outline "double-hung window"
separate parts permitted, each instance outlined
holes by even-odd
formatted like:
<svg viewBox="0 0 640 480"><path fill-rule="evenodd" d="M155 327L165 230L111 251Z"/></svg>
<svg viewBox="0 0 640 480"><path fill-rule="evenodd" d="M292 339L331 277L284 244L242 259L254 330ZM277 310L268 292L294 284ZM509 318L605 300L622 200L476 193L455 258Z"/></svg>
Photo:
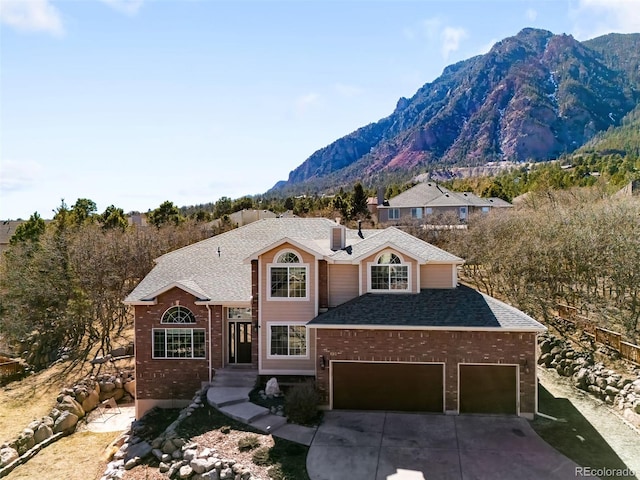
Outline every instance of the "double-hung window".
<svg viewBox="0 0 640 480"><path fill-rule="evenodd" d="M379 256L375 264L370 264L370 286L372 291L404 291L409 290L409 265L403 263L399 256L394 253L386 252Z"/></svg>
<svg viewBox="0 0 640 480"><path fill-rule="evenodd" d="M269 299L303 299L307 298L307 276L308 266L302 264L299 256L295 253L290 251L286 251L277 255L274 263L269 266Z"/></svg>
<svg viewBox="0 0 640 480"><path fill-rule="evenodd" d="M269 356L307 357L307 327L304 325L284 324L278 325L269 325Z"/></svg>
<svg viewBox="0 0 640 480"><path fill-rule="evenodd" d="M388 218L391 220L396 220L400 218L400 209L396 208L392 208L388 210Z"/></svg>

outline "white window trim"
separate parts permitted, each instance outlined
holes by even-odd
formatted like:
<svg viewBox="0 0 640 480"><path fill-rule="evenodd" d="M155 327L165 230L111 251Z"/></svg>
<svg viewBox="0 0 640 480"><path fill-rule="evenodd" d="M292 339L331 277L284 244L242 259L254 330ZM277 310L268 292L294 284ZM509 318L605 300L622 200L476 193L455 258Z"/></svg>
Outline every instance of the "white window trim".
<svg viewBox="0 0 640 480"><path fill-rule="evenodd" d="M190 360L194 360L198 361L207 360L207 336L205 328L180 328L169 327L165 328L152 328L151 348L152 352L151 353L152 359L157 360L177 360L181 361L184 360L188 361ZM192 357L166 357L168 356L161 357L155 355L155 331L165 331L165 354L167 349L166 346L166 330L187 330L191 332L192 342ZM205 355L202 357L193 357L193 335L194 331L200 331L204 332L204 347Z"/></svg>
<svg viewBox="0 0 640 480"><path fill-rule="evenodd" d="M282 301L287 302L304 301L308 301L310 297L310 281L309 277L310 267L309 263L275 263L276 259L281 255L289 252L293 253L302 261L302 255L297 251L290 249L279 250L274 256L272 263L267 264L267 279L266 292L268 301ZM275 268L290 267L298 267L305 268L305 279L306 277L305 293L305 297L273 297L271 294L271 270L274 266Z"/></svg>
<svg viewBox="0 0 640 480"><path fill-rule="evenodd" d="M397 252L392 250L386 250L379 253L375 258L374 262L367 262L367 292L374 293L386 293L393 294L398 293L403 294L412 292L412 265L404 260L403 256ZM402 290L394 289L372 289L371 272L373 266L379 266L378 261L381 256L387 253L392 253L398 257L402 263L394 265L407 266L407 289Z"/></svg>
<svg viewBox="0 0 640 480"><path fill-rule="evenodd" d="M180 305L172 305L166 309L161 316L161 321L159 322L163 325L193 325L197 324L197 319L194 314L192 310L187 307ZM194 318L194 322L168 322L163 320L168 311L176 307L183 309L188 310Z"/></svg>
<svg viewBox="0 0 640 480"><path fill-rule="evenodd" d="M294 360L309 359L310 357L309 333L309 329L306 324L302 323L294 322L267 322L267 346L266 359L281 359L285 360L289 359ZM296 326L305 328L306 355L275 355L271 354L271 326Z"/></svg>

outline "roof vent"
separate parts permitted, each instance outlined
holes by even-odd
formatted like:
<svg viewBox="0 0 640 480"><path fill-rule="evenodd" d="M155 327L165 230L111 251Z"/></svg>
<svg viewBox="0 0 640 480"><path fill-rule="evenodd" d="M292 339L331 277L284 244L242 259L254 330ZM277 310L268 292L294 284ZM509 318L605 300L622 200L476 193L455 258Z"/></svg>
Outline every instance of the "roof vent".
<svg viewBox="0 0 640 480"><path fill-rule="evenodd" d="M330 237L330 249L333 251L341 250L345 248L346 238L346 228L342 225L331 226Z"/></svg>

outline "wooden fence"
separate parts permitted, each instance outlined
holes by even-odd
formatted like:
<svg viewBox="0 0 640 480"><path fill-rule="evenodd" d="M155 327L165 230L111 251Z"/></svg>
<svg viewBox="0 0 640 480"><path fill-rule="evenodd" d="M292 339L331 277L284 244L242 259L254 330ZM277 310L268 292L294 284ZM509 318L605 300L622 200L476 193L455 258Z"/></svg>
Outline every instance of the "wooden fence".
<svg viewBox="0 0 640 480"><path fill-rule="evenodd" d="M637 364L640 364L640 346L622 340L622 334L596 326L586 317L579 315L577 308L562 304L558 304L557 309L560 319L564 325L573 329L582 331L593 337L596 342L604 345L620 353L621 357Z"/></svg>
<svg viewBox="0 0 640 480"><path fill-rule="evenodd" d="M24 369L23 365L17 360L13 360L6 357L0 357L0 378L18 374L22 373Z"/></svg>

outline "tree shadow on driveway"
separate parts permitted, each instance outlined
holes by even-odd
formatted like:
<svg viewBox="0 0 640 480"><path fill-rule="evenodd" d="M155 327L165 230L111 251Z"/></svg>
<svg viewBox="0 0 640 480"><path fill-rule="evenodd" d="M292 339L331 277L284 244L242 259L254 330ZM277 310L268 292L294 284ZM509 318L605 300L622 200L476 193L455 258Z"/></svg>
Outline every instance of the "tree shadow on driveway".
<svg viewBox="0 0 640 480"><path fill-rule="evenodd" d="M582 475L578 474L576 477L598 476L602 479L637 479L633 472L629 469L601 435L573 404L569 399L555 397L540 384L539 389L539 411L559 419L559 421L538 417L532 422L532 426L538 435L557 450L579 465L590 469L590 476L585 470Z"/></svg>

